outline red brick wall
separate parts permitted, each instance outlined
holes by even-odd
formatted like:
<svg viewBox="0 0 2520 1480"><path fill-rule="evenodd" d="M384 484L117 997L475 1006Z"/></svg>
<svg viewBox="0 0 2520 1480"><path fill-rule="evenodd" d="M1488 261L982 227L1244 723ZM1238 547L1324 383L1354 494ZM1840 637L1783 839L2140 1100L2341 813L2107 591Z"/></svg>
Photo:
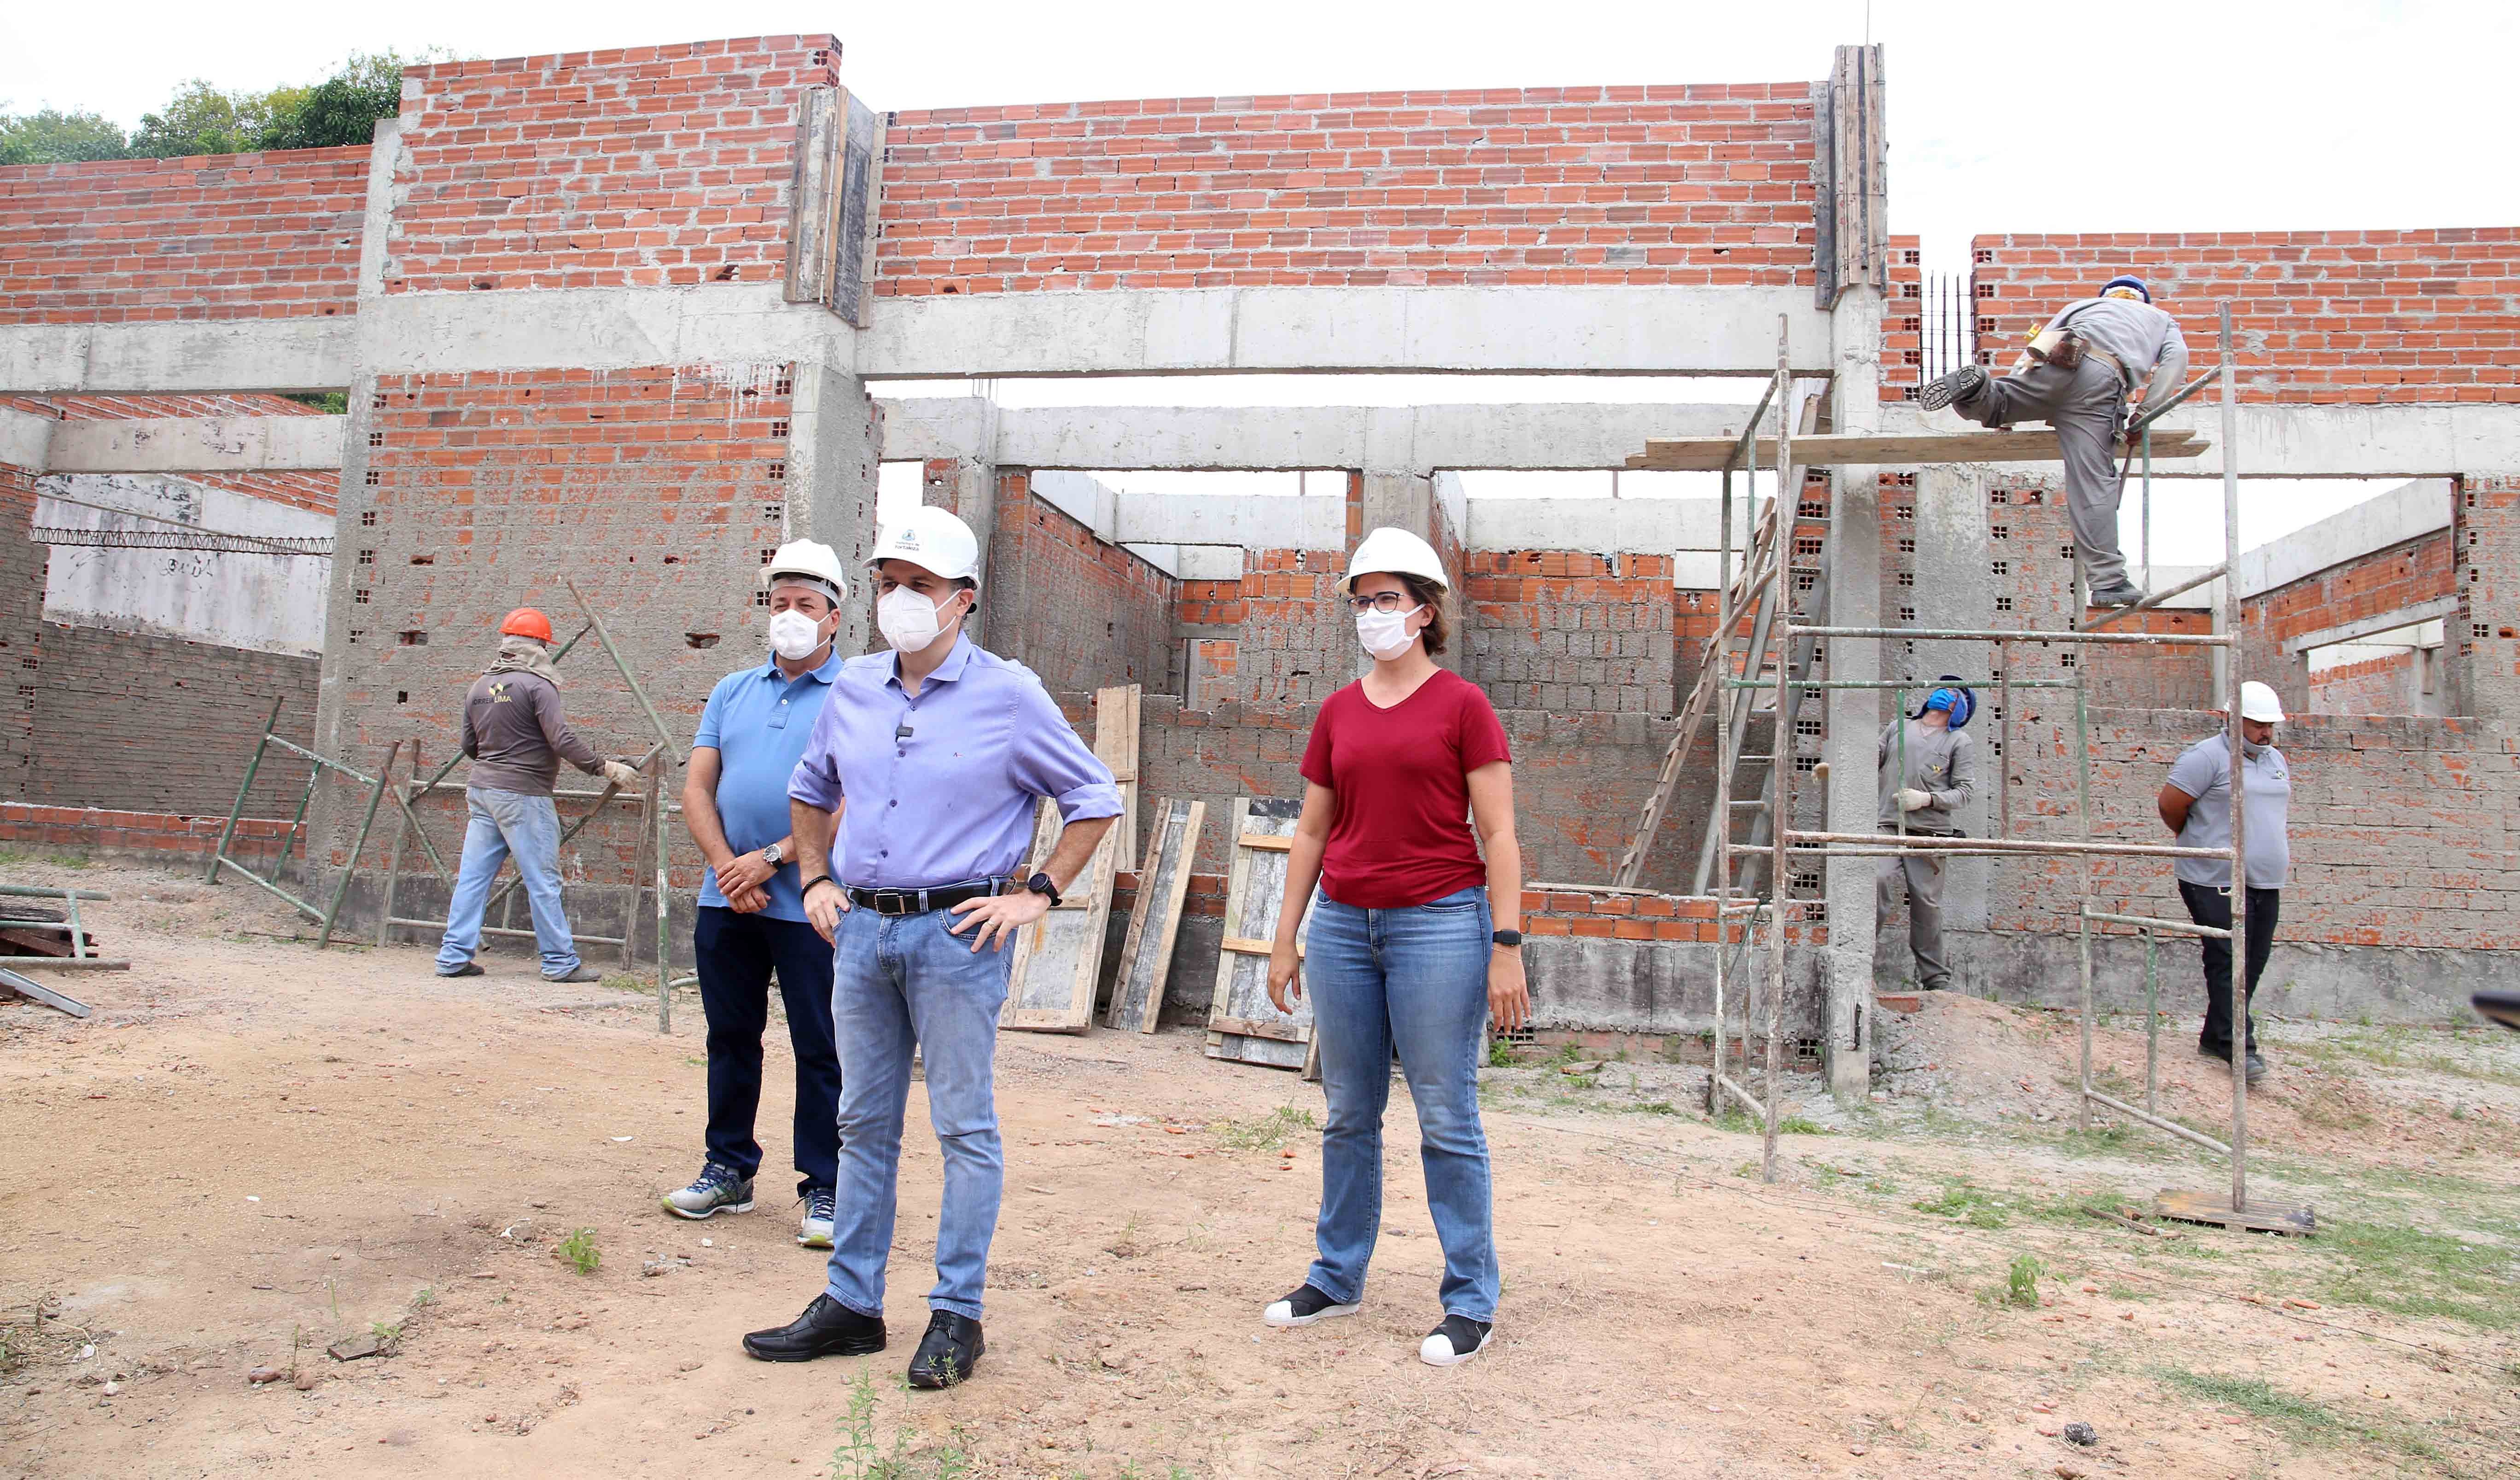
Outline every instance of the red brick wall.
<svg viewBox="0 0 2520 1480"><path fill-rule="evenodd" d="M1919 237L1894 235L1889 238L1889 290L1884 305L1878 398L1888 403L1910 398L1922 383L1924 333L1921 320L1923 282Z"/></svg>
<svg viewBox="0 0 2520 1480"><path fill-rule="evenodd" d="M275 153L0 167L0 323L88 323L293 317L354 312L369 150L358 147Z"/></svg>
<svg viewBox="0 0 2520 1480"><path fill-rule="evenodd" d="M152 635L46 623L42 636L44 676L32 714L35 759L22 793L29 802L223 817L235 804L239 783L278 697L280 735L299 744L312 744L319 674L318 659ZM245 809L248 816L290 816L304 789L309 764L274 748L259 770ZM366 770L376 756L342 757Z"/></svg>
<svg viewBox="0 0 2520 1480"><path fill-rule="evenodd" d="M160 859L172 856L205 860L227 823L227 814L190 815L0 801L0 841L31 844ZM286 837L292 857L300 854L296 834L286 818L248 818L240 820L228 848L229 856L268 871Z"/></svg>
<svg viewBox="0 0 2520 1480"><path fill-rule="evenodd" d="M983 622L991 649L1031 668L1053 694L1087 694L1100 687L1136 683L1151 694L1177 693L1174 625L1182 582L1119 546L1103 543L1085 525L1029 490L1027 473L1011 471L1000 474L997 520L989 563L990 585L983 599L1008 619Z"/></svg>
<svg viewBox="0 0 2520 1480"><path fill-rule="evenodd" d="M0 406L66 421L187 418L315 416L324 414L312 406L273 393L129 395L37 397L0 395ZM339 476L338 471L236 473L183 473L188 480L326 515L337 511Z"/></svg>
<svg viewBox="0 0 2520 1480"><path fill-rule="evenodd" d="M1472 552L1462 554L1466 628L1446 661L1482 686L1499 708L1664 714L1674 711L1673 560L1666 555L1599 555L1576 551Z"/></svg>
<svg viewBox="0 0 2520 1480"><path fill-rule="evenodd" d="M2313 713L2343 716L2406 714L2415 712L2415 653L2409 649L2362 661L2336 665L2313 672L2308 680Z"/></svg>
<svg viewBox="0 0 2520 1480"><path fill-rule="evenodd" d="M28 538L37 491L36 476L27 470L0 462L0 673L5 675L5 687L0 687L0 799L22 796L32 776L34 760L34 718L41 688L44 627L41 619L49 548Z"/></svg>
<svg viewBox="0 0 2520 1480"><path fill-rule="evenodd" d="M890 294L1238 286L1604 284L1789 286L1813 283L1812 99L1808 82L1776 84L1438 91L1102 102L897 112L887 131L877 292Z"/></svg>
<svg viewBox="0 0 2520 1480"><path fill-rule="evenodd" d="M2218 352L2217 304L2233 300L2241 394L2246 400L2288 403L2520 401L2520 227L2441 230L2098 235L1994 235L1972 238L1976 322L1982 361L2008 366L2025 337L2065 302L2088 295L2117 272L2144 275L2160 306L2179 316L2198 370Z"/></svg>
<svg viewBox="0 0 2520 1480"><path fill-rule="evenodd" d="M575 288L778 281L784 272L796 110L804 89L836 82L838 45L828 35L764 37L412 67L406 71L402 155L387 274L388 292Z"/></svg>

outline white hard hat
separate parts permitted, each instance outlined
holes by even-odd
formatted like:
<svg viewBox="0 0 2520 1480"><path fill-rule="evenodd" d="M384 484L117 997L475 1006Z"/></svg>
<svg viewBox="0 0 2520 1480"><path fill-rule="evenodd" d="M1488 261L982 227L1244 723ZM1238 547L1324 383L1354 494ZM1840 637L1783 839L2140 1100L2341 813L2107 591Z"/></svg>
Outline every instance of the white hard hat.
<svg viewBox="0 0 2520 1480"><path fill-rule="evenodd" d="M1391 573L1418 577L1441 589L1449 589L1449 582L1435 550L1423 539L1404 529L1389 526L1375 528L1365 535L1352 556L1344 582L1352 592L1357 578L1369 573Z"/></svg>
<svg viewBox="0 0 2520 1480"><path fill-rule="evenodd" d="M762 567L758 578L762 589L770 589L783 579L801 579L809 583L827 586L833 605L838 605L848 599L849 588L842 563L832 547L814 540L793 540L781 545Z"/></svg>
<svg viewBox="0 0 2520 1480"><path fill-rule="evenodd" d="M2247 720L2268 723L2280 723L2286 719L2275 690L2263 682L2249 681L2241 685L2241 714Z"/></svg>
<svg viewBox="0 0 2520 1480"><path fill-rule="evenodd" d="M979 546L969 527L946 509L923 505L915 508L896 520L881 526L867 563L872 567L887 560L900 560L921 566L938 576L950 579L976 577Z"/></svg>

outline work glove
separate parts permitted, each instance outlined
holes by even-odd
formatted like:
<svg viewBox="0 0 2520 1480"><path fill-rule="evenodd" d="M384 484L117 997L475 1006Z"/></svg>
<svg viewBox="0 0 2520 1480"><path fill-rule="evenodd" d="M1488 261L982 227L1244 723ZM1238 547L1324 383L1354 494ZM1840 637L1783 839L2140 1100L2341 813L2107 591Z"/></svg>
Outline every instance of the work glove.
<svg viewBox="0 0 2520 1480"><path fill-rule="evenodd" d="M1903 788L1894 793L1894 799L1902 812L1912 812L1930 805L1933 799L1931 793L1917 788Z"/></svg>
<svg viewBox="0 0 2520 1480"><path fill-rule="evenodd" d="M604 762L603 774L608 783L623 789L635 789L643 784L640 771L625 763L617 760Z"/></svg>

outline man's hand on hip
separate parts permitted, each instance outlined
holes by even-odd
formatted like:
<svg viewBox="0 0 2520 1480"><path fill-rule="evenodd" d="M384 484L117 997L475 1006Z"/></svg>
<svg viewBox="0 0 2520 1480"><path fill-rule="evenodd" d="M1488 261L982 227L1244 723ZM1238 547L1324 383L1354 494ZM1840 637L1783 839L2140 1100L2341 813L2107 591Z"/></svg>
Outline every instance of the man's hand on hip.
<svg viewBox="0 0 2520 1480"><path fill-rule="evenodd" d="M972 936L972 951L975 955L984 943L994 942L994 948L1002 951L1017 930L1041 918L1051 906L1048 896L1026 889L965 902L953 907L951 913L961 918L947 929L958 936L975 923L980 927Z"/></svg>

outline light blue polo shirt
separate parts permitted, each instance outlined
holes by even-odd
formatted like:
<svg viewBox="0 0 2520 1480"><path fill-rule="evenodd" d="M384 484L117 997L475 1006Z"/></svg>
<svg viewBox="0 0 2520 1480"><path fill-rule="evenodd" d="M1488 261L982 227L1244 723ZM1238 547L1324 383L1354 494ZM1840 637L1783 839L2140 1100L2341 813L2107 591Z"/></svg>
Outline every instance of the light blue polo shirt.
<svg viewBox="0 0 2520 1480"><path fill-rule="evenodd" d="M721 770L715 799L728 844L738 853L755 851L788 835L790 826L788 785L845 660L835 651L824 664L789 682L773 659L723 678L713 689L699 721L694 748L714 747L720 752ZM797 864L790 858L770 877L765 917L805 921ZM727 907L712 871L706 869L698 903L704 907Z"/></svg>

